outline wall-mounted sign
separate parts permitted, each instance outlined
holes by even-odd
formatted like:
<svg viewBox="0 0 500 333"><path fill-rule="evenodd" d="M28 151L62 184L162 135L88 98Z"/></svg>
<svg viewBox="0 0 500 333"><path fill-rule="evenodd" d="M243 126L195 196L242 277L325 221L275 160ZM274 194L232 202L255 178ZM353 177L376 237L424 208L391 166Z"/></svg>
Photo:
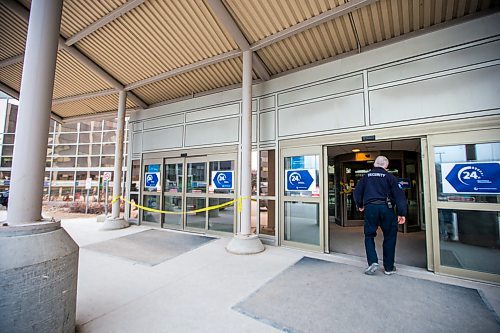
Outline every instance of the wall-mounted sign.
<svg viewBox="0 0 500 333"><path fill-rule="evenodd" d="M443 186L443 193L479 194L500 194L500 162L494 161L496 162L452 163L441 163L441 178Z"/></svg>
<svg viewBox="0 0 500 333"><path fill-rule="evenodd" d="M410 179L406 178L399 178L398 181L398 186L403 190L409 189L411 188L411 184Z"/></svg>
<svg viewBox="0 0 500 333"><path fill-rule="evenodd" d="M233 171L212 171L211 175L213 188L216 189L234 189L233 182Z"/></svg>
<svg viewBox="0 0 500 333"><path fill-rule="evenodd" d="M315 182L316 178L316 169L296 169L294 170L285 170L285 174L286 180L285 179L286 187L286 191L312 191L316 186Z"/></svg>

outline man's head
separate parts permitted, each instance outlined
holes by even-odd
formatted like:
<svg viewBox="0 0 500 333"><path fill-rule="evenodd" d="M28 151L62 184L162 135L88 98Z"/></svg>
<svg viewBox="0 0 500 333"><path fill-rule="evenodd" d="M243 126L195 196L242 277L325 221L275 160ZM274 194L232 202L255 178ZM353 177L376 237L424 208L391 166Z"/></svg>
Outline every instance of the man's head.
<svg viewBox="0 0 500 333"><path fill-rule="evenodd" d="M387 169L389 165L389 161L387 158L387 157L381 155L376 158L374 163L374 167L380 167L386 169Z"/></svg>

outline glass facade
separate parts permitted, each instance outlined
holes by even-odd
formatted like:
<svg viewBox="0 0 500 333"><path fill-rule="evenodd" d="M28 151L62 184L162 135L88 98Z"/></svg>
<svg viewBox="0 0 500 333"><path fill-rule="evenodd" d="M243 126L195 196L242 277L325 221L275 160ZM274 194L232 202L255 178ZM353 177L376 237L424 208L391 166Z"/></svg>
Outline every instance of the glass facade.
<svg viewBox="0 0 500 333"><path fill-rule="evenodd" d="M500 142L485 142L474 144L445 145L434 148L438 215L440 264L443 266L500 275L500 215L498 207L500 196L498 185L498 174L500 159Z"/></svg>
<svg viewBox="0 0 500 333"><path fill-rule="evenodd" d="M47 149L46 174L44 185L44 201L84 201L87 193L85 186L85 179L92 178L92 187L89 191L89 201L95 201L104 202L103 173L114 170L114 155L116 132L116 120L98 120L59 124L51 119L48 131L49 133ZM15 138L15 130L18 106L8 103L6 110L0 110L0 191L8 189L10 185L11 169ZM128 131L126 125L124 144L127 145ZM112 182L107 195L112 196ZM124 148L124 161L128 159ZM122 170L125 172L125 163ZM125 177L121 180L125 183Z"/></svg>

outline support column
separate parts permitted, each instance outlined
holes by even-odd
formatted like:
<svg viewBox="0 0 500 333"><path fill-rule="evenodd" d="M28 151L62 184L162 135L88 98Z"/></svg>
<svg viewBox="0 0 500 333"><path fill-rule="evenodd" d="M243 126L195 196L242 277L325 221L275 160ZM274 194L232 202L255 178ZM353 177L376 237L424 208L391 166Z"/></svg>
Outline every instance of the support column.
<svg viewBox="0 0 500 333"><path fill-rule="evenodd" d="M115 201L112 205L112 213L110 218L106 218L102 227L101 230L114 230L129 227L129 223L124 218L120 218L120 206L121 200L115 200L117 198L122 194L122 169L123 153L124 133L126 104L127 92L123 91L119 91L119 100L117 120L117 125L115 149L114 171L113 180L113 199Z"/></svg>
<svg viewBox="0 0 500 333"><path fill-rule="evenodd" d="M254 254L264 251L264 247L258 236L251 233L251 162L252 140L252 51L243 51L243 67L242 90L242 115L241 138L241 161L240 166L241 182L240 195L242 198L241 203L240 232L231 240L226 249L231 253L240 254Z"/></svg>
<svg viewBox="0 0 500 333"><path fill-rule="evenodd" d="M31 5L21 86L19 110L17 120L7 224L0 227L0 289L2 293L0 300L0 332L19 332L32 331L49 332L73 332L75 328L76 301L78 266L78 246L60 225L60 221L42 220L42 199L49 126L62 7L62 0L32 0Z"/></svg>

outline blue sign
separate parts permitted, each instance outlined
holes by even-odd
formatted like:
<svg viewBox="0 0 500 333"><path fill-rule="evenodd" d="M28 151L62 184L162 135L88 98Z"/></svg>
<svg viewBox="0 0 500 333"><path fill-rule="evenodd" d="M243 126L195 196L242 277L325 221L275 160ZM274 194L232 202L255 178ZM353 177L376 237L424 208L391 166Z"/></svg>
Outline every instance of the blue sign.
<svg viewBox="0 0 500 333"><path fill-rule="evenodd" d="M160 165L158 164L154 164L152 165L148 165L147 170L147 171L151 173L154 172L160 172Z"/></svg>
<svg viewBox="0 0 500 333"><path fill-rule="evenodd" d="M159 180L158 173L152 172L148 172L146 173L145 174L145 186L148 187L156 187L158 184Z"/></svg>
<svg viewBox="0 0 500 333"><path fill-rule="evenodd" d="M296 170L286 170L286 191L311 191L311 188L315 186L315 180L316 170L312 169L311 170L307 169L298 169Z"/></svg>
<svg viewBox="0 0 500 333"><path fill-rule="evenodd" d="M215 189L233 189L233 171L212 171L212 183Z"/></svg>
<svg viewBox="0 0 500 333"><path fill-rule="evenodd" d="M442 163L443 191L445 193L483 194L500 194L500 162L488 162L486 163Z"/></svg>
<svg viewBox="0 0 500 333"><path fill-rule="evenodd" d="M303 169L304 167L304 156L295 156L291 157L291 169Z"/></svg>
<svg viewBox="0 0 500 333"><path fill-rule="evenodd" d="M398 180L398 184L399 188L403 190L410 189L411 187L410 179L404 178L399 178Z"/></svg>

